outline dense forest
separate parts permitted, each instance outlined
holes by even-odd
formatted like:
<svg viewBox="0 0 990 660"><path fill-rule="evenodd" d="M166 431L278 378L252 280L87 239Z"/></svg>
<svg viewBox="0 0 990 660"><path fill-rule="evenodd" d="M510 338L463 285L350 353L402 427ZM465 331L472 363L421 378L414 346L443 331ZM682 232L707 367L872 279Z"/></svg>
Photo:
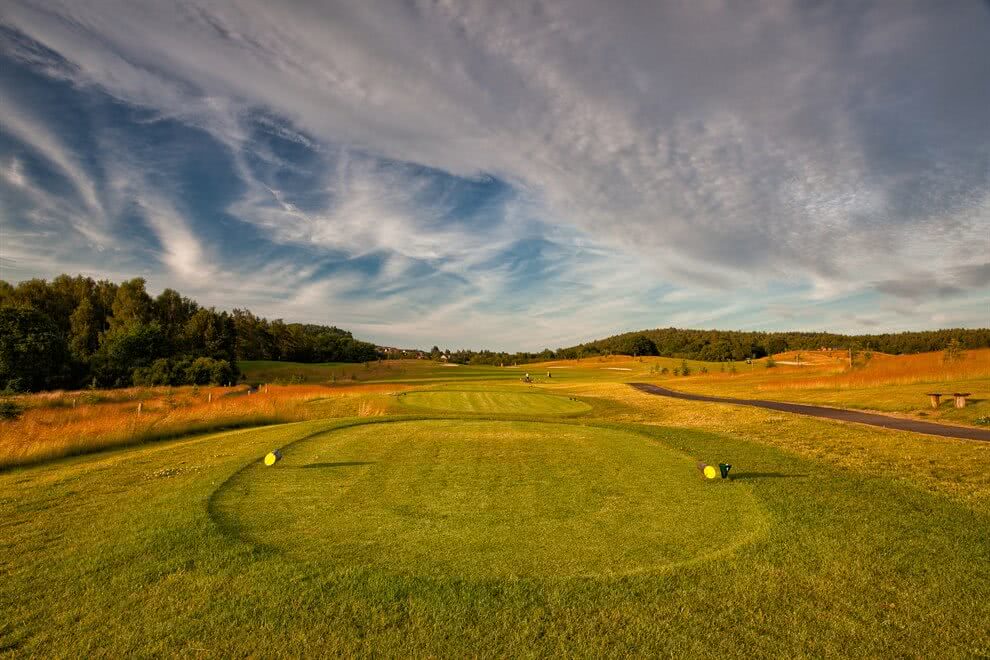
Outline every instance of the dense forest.
<svg viewBox="0 0 990 660"><path fill-rule="evenodd" d="M205 307L169 288L152 298L141 278L116 283L80 276L61 275L50 281L34 279L12 285L0 279L0 389L8 391L34 391L59 388L230 383L239 379L238 360L279 360L303 362L365 362L380 357L375 345L354 339L351 333L336 327L269 320L237 308L230 312ZM821 347L876 351L897 354L943 350L953 338L964 348L990 347L990 329L951 329L871 335L844 335L820 332L751 332L662 328L621 334L575 346L538 352L442 351L435 346L429 356L438 360L443 353L451 362L494 365L586 357L609 354L654 355L710 361L742 360L792 350L813 350Z"/></svg>
<svg viewBox="0 0 990 660"><path fill-rule="evenodd" d="M821 332L753 332L659 328L626 333L560 350L559 355L567 358L608 353L618 353L636 355L659 355L687 359L710 361L740 360L754 356L758 358L790 350L813 350L824 348L867 350L893 354L916 353L943 350L953 338L967 348L990 347L990 329L949 329L869 335L845 335Z"/></svg>
<svg viewBox="0 0 990 660"><path fill-rule="evenodd" d="M464 350L444 352L452 362L478 364L517 364L555 359L571 359L611 354L660 356L708 361L737 361L752 357L758 358L791 350L815 350L823 347L900 354L943 350L955 338L964 349L990 347L990 329L949 329L869 335L847 335L819 332L754 332L660 328L626 333L554 351L547 348L538 353L514 353ZM438 358L441 352L435 346L432 357Z"/></svg>
<svg viewBox="0 0 990 660"><path fill-rule="evenodd" d="M169 288L152 298L140 277L117 284L81 276L60 275L53 280L31 279L14 286L0 279L0 388L9 391L37 391L42 389L142 385L216 384L235 382L239 375L237 360L286 360L310 362L359 362L377 359L376 346L354 339L351 333L334 327L270 321L245 310L221 311L205 307Z"/></svg>

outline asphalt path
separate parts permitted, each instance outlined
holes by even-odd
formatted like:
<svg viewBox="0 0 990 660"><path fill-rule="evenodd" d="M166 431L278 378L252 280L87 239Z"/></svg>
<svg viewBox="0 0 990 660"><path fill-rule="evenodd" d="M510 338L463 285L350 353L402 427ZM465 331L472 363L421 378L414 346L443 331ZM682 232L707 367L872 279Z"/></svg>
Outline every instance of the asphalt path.
<svg viewBox="0 0 990 660"><path fill-rule="evenodd" d="M646 383L630 383L632 387L649 394L687 400L750 406L835 420L869 425L884 428L945 437L974 440L990 441L990 430L949 425L852 410L765 400L718 397L681 392Z"/></svg>

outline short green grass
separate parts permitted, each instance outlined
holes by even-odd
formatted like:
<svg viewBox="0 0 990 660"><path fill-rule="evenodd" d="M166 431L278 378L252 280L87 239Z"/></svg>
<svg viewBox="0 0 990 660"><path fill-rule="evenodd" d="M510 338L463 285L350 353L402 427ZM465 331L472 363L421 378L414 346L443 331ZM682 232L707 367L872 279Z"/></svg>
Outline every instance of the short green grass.
<svg viewBox="0 0 990 660"><path fill-rule="evenodd" d="M461 390L438 390L434 391L418 391L401 393L398 397L399 403L406 407L460 413L532 415L571 415L584 413L592 409L590 405L572 397L558 396L535 391Z"/></svg>
<svg viewBox="0 0 990 660"><path fill-rule="evenodd" d="M311 437L286 449L285 460L272 469L256 463L223 484L214 496L214 509L220 520L236 529L240 539L331 570L372 569L388 574L449 580L496 577L537 577L556 580L577 576L606 577L656 571L725 553L765 532L764 515L745 482L704 482L692 458L638 435L612 429L548 423L439 420L362 425Z"/></svg>
<svg viewBox="0 0 990 660"><path fill-rule="evenodd" d="M377 382L400 383L458 382L500 380L519 380L524 373L514 369L488 366L451 365L429 360L390 360L361 363L305 363L270 361L239 361L238 365L247 381L253 383L334 383L344 386L353 383Z"/></svg>
<svg viewBox="0 0 990 660"><path fill-rule="evenodd" d="M272 656L281 655L498 656L572 655L926 657L990 655L990 519L987 512L881 470L859 471L786 451L797 429L824 434L841 426L817 419L778 427L779 446L768 446L756 435L691 431L644 424L656 416L635 412L641 394L632 392L627 402L568 421L382 418L307 422L141 446L0 472L0 653L21 656ZM727 483L695 481L693 461L731 461L736 479ZM703 416L709 405L651 400L656 412L692 410ZM285 461L266 469L258 461L275 447L285 448ZM722 549L709 556L696 545L695 534ZM677 511L677 498L698 498L686 503L696 519ZM908 434L876 434L876 442L897 441Z"/></svg>

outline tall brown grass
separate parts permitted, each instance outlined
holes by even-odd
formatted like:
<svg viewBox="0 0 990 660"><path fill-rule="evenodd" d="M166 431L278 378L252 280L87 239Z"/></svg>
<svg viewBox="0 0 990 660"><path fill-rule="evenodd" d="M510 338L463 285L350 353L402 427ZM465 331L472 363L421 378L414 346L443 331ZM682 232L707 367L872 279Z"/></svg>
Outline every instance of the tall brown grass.
<svg viewBox="0 0 990 660"><path fill-rule="evenodd" d="M386 407L379 393L398 388L383 386L361 386L335 388L313 385L271 385L249 394L247 388L133 388L124 390L41 393L19 397L19 402L26 410L20 419L0 422L0 469L132 444L161 440L217 430L257 426L324 417L383 415Z"/></svg>
<svg viewBox="0 0 990 660"><path fill-rule="evenodd" d="M782 389L836 389L931 383L948 382L990 377L990 349L965 351L959 359L947 361L944 352L936 352L908 355L896 355L876 354L867 362L860 357L857 366L850 368L847 364L841 367L833 367L830 373L822 374L818 369L814 375L802 376L795 372L780 373L780 377L767 380L758 387L763 390Z"/></svg>

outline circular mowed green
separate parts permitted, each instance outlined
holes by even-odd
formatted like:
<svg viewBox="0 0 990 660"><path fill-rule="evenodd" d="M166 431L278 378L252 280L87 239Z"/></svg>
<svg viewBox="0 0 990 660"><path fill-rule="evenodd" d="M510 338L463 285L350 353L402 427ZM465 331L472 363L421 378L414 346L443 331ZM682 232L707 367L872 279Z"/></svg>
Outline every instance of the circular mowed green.
<svg viewBox="0 0 990 660"><path fill-rule="evenodd" d="M746 486L727 481L704 482L690 457L630 432L555 423L432 420L368 424L326 433L287 447L284 459L270 469L257 462L223 485L213 498L217 512L239 538L298 560L329 563L337 568L372 569L389 573L449 578L614 576L656 570L726 553L760 534L766 525L762 511Z"/></svg>
<svg viewBox="0 0 990 660"><path fill-rule="evenodd" d="M401 395L397 398L403 405L418 408L441 411L464 413L493 413L527 415L570 415L583 413L591 410L591 406L576 399L539 392L522 391L518 392L504 391L459 391L437 390L409 392Z"/></svg>

